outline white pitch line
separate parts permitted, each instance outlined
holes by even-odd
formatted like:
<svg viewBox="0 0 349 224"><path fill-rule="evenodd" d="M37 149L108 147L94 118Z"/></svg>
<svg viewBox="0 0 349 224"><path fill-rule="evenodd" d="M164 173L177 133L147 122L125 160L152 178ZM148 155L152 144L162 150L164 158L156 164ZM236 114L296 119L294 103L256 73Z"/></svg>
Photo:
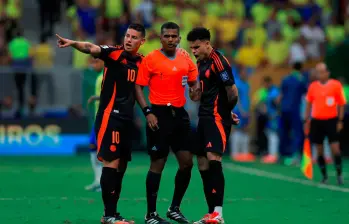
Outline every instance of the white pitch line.
<svg viewBox="0 0 349 224"><path fill-rule="evenodd" d="M284 181L292 183L295 183L307 186L310 186L322 189L326 189L327 190L340 192L349 193L349 188L339 187L331 185L328 185L316 183L309 180L299 179L301 178L295 178L280 174L277 173L260 170L259 169L246 167L234 164L225 164L225 168L229 169L229 170L247 174L255 176L265 177L266 178Z"/></svg>
<svg viewBox="0 0 349 224"><path fill-rule="evenodd" d="M60 197L47 196L43 197L14 197L0 198L0 202L5 201L60 201L84 201L89 203L100 202L100 198L78 197ZM228 198L224 199L225 203L242 202L254 202L258 201L269 202L294 201L298 201L300 199L298 198L286 198L282 197L282 198L277 197L273 198L257 198L245 197L243 198ZM143 198L120 198L120 201L141 202L146 202L146 197L141 197ZM183 203L203 203L205 199L201 199L195 198L196 199L185 198L184 200L183 198ZM161 202L166 202L166 203L170 202L170 199L166 198L160 198L156 201ZM314 200L321 202L326 200L323 198L315 198Z"/></svg>

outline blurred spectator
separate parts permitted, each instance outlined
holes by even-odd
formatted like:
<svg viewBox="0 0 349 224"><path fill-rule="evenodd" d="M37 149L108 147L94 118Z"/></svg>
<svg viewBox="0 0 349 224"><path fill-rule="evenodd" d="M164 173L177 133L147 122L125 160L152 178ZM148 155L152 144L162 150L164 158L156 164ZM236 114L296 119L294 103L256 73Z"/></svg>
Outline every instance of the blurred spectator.
<svg viewBox="0 0 349 224"><path fill-rule="evenodd" d="M55 18L54 17L57 10L57 5L53 4L52 1L57 1L55 0L49 0L51 1L43 0L37 0L38 2L40 14L40 20L41 32L41 36L44 35L52 36L53 35L54 21Z"/></svg>
<svg viewBox="0 0 349 224"><path fill-rule="evenodd" d="M273 84L272 78L268 76L263 79L264 88L267 90L267 95L265 103L266 105L266 111L268 119L266 128L266 133L268 141L268 154L262 158L262 163L276 163L278 159L279 139L279 133L278 135L279 127L279 118L278 103L278 99L280 95L280 91L278 87Z"/></svg>
<svg viewBox="0 0 349 224"><path fill-rule="evenodd" d="M270 18L267 22L266 25L267 35L270 40L274 35L274 33L279 31L280 29L281 31L281 23L277 19L277 12L278 11L274 10L273 11L271 14Z"/></svg>
<svg viewBox="0 0 349 224"><path fill-rule="evenodd" d="M101 7L101 13L103 21L102 24L104 30L107 31L115 30L120 18L126 11L126 5L123 0L102 0Z"/></svg>
<svg viewBox="0 0 349 224"><path fill-rule="evenodd" d="M76 4L68 8L67 12L67 16L70 21L71 21L73 33L77 32L81 32L80 35L86 36L86 38L93 40L95 40L96 36L97 16L97 8L93 7L89 0L75 0Z"/></svg>
<svg viewBox="0 0 349 224"><path fill-rule="evenodd" d="M344 26L340 25L337 20L335 16L333 16L330 24L328 26L327 25L325 30L326 32L326 39L328 42L328 48L331 49L332 49L343 43L346 37L345 32Z"/></svg>
<svg viewBox="0 0 349 224"><path fill-rule="evenodd" d="M83 54L77 50L73 48L73 52L72 63L74 69L80 70L84 69L88 67L88 61L89 55L87 54ZM87 39L83 32L81 30L77 30L76 33L76 40L79 41L84 41L93 42L93 40L91 40Z"/></svg>
<svg viewBox="0 0 349 224"><path fill-rule="evenodd" d="M253 19L256 24L256 25L260 26L265 24L270 17L271 13L272 15L273 8L271 4L266 0L260 0L252 6L251 13Z"/></svg>
<svg viewBox="0 0 349 224"><path fill-rule="evenodd" d="M1 100L0 101L0 119L11 118L12 118L11 114L12 114L10 110L12 109L13 105L13 100L11 96L7 96L5 97ZM5 113L7 112L9 111L9 113Z"/></svg>
<svg viewBox="0 0 349 224"><path fill-rule="evenodd" d="M279 5L281 6L280 8L277 12L277 13L276 17L278 22L282 25L288 24L289 18L297 24L299 24L301 21L301 16L298 11L294 8L292 6L289 2L286 2Z"/></svg>
<svg viewBox="0 0 349 224"><path fill-rule="evenodd" d="M232 1L226 0L226 2L231 2L232 6L231 11L230 15L231 14L237 19L240 21L242 21L244 19L246 12L245 14L245 10L244 1L242 0L230 0Z"/></svg>
<svg viewBox="0 0 349 224"><path fill-rule="evenodd" d="M267 30L262 26L255 23L251 23L249 27L245 30L244 34L244 38L245 42L248 38L251 38L254 46L260 47L263 48L267 40Z"/></svg>
<svg viewBox="0 0 349 224"><path fill-rule="evenodd" d="M37 85L36 91L39 92L39 87L41 86L42 82L46 82L47 84L47 93L49 96L49 101L52 106L54 102L54 88L51 70L53 66L55 52L51 45L47 42L48 40L48 36L46 35L42 35L41 38L40 43L34 47L33 46L32 52L34 71L33 78L34 76L37 80L38 84Z"/></svg>
<svg viewBox="0 0 349 224"><path fill-rule="evenodd" d="M232 14L229 15L221 17L220 23L218 27L218 30L221 34L221 38L224 43L229 43L236 39L236 38L239 28L241 22L235 18L234 17Z"/></svg>
<svg viewBox="0 0 349 224"><path fill-rule="evenodd" d="M257 152L258 154L262 154L267 150L268 142L265 130L268 120L266 104L267 93L267 89L266 89L263 84L262 87L258 88L254 94L253 97L253 105L255 106L256 118L256 122L255 143L257 147Z"/></svg>
<svg viewBox="0 0 349 224"><path fill-rule="evenodd" d="M248 131L248 127L250 122L250 87L248 81L248 77L247 70L243 67L239 73L239 77L236 77L236 85L238 89L239 93L239 100L237 105L233 111L239 116L240 120L239 124L231 134L230 150L232 159L244 162L248 161L252 161L256 158L249 152L250 138Z"/></svg>
<svg viewBox="0 0 349 224"><path fill-rule="evenodd" d="M145 28L148 28L152 26L154 14L154 5L152 1L153 0L143 0L137 7L135 10L136 18L139 18L139 21L141 21L143 25L144 23Z"/></svg>
<svg viewBox="0 0 349 224"><path fill-rule="evenodd" d="M305 36L301 36L291 45L290 49L289 58L289 63L290 65L294 65L297 61L298 62L303 64L306 60L306 51L305 49L306 45L306 41L304 37Z"/></svg>
<svg viewBox="0 0 349 224"><path fill-rule="evenodd" d="M306 38L307 42L306 48L307 56L311 59L317 60L321 58L322 58L325 39L325 35L323 30L317 25L316 24L316 18L315 16L306 23L301 26L300 31L301 35L302 35Z"/></svg>
<svg viewBox="0 0 349 224"><path fill-rule="evenodd" d="M283 39L282 38L280 32L275 32L272 40L271 40L267 43L266 50L266 58L268 61L268 63L274 66L280 66L286 64L287 62L288 57L289 53L289 46L287 42Z"/></svg>
<svg viewBox="0 0 349 224"><path fill-rule="evenodd" d="M19 25L19 19L21 18L22 12L22 7L21 0L0 0L0 20L4 21L5 23L6 40L7 42L11 40L16 34L16 29L18 29Z"/></svg>
<svg viewBox="0 0 349 224"><path fill-rule="evenodd" d="M322 25L326 25L329 24L331 19L331 15L333 14L332 1L330 0L316 0L317 5L321 8L321 14L320 19L321 17L321 23Z"/></svg>
<svg viewBox="0 0 349 224"><path fill-rule="evenodd" d="M289 16L288 19L285 24L282 24L281 33L283 37L284 40L290 45L300 36L300 32L295 22L291 16Z"/></svg>
<svg viewBox="0 0 349 224"><path fill-rule="evenodd" d="M306 81L302 73L302 64L298 62L293 65L293 69L294 69L292 73L284 77L281 83L281 100L280 109L281 113L280 136L280 154L287 157L285 161L286 165L291 165L297 153L300 153L303 145L303 121L301 117L301 108L302 100L307 90Z"/></svg>
<svg viewBox="0 0 349 224"><path fill-rule="evenodd" d="M321 12L321 8L316 4L314 0L296 0L298 1L298 6L297 3L295 3L297 6L296 6L301 16L303 21L307 22L310 20L314 19L315 24L319 23L320 21ZM303 2L300 4L299 3L299 2Z"/></svg>
<svg viewBox="0 0 349 224"><path fill-rule="evenodd" d="M115 43L120 45L122 43L123 39L123 38L130 23L129 22L128 14L123 14L119 19L119 21L115 28L117 29L113 31L115 32L114 35L115 35L114 38Z"/></svg>
<svg viewBox="0 0 349 224"><path fill-rule="evenodd" d="M23 110L25 97L24 88L27 75L32 67L31 60L30 52L31 44L23 35L22 31L18 30L15 37L9 44L9 53L11 60L11 64L15 72L14 77L16 85L17 90L18 104L18 109L17 114L21 117Z"/></svg>
<svg viewBox="0 0 349 224"><path fill-rule="evenodd" d="M8 53L8 51L5 38L0 34L0 65L8 65L9 63L9 58L10 60ZM0 26L0 30L1 32L1 28Z"/></svg>
<svg viewBox="0 0 349 224"><path fill-rule="evenodd" d="M252 68L257 68L261 63L264 58L264 53L262 47L254 45L253 46L252 38L247 38L247 40L245 44L238 50L236 57L236 62L237 62L245 67Z"/></svg>
<svg viewBox="0 0 349 224"><path fill-rule="evenodd" d="M140 49L140 53L143 53L141 54L146 55L155 49L156 49L160 48L160 44L159 37L157 33L154 29L151 29L147 31L147 36L146 41L142 47Z"/></svg>

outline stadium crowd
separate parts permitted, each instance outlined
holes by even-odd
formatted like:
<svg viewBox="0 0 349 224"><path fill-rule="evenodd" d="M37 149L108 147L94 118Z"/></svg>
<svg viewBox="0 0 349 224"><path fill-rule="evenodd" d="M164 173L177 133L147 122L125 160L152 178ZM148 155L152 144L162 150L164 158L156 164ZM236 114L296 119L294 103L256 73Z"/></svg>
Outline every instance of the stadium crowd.
<svg viewBox="0 0 349 224"><path fill-rule="evenodd" d="M232 158L241 161L251 161L256 160L250 148L251 136L250 128L252 120L256 120L254 135L258 153L268 151L262 162L271 163L277 162L278 146L280 141L277 133L280 127L277 122L281 108L280 97L280 88L273 81L272 75L259 78L262 84L261 88L252 92L248 81L258 70L267 67L293 67L293 74L300 74L307 86L315 76L311 70L305 70L303 65L310 61L319 61L344 43L349 33L349 5L335 7L330 0L214 0L97 0L53 1L37 0L40 17L40 32L36 42L28 39L23 34L26 28L19 26L23 9L21 0L0 0L0 65L12 67L17 91L15 101L12 95L0 99L1 111L7 110L17 104L16 116L23 116L26 99L24 90L28 74L32 75L30 96L27 98L30 114L34 114L37 107L38 87L36 73L50 73L50 69L54 66L55 48L50 42L55 32L55 26L68 18L73 39L109 45L120 44L124 33L131 21L141 23L147 28L146 42L139 51L145 55L160 46L159 36L160 26L166 21L173 21L180 25L183 38L179 47L190 50L185 37L189 30L196 26L204 26L210 29L215 47L221 51L231 62L239 90L240 100L235 112L239 114L242 122L233 133L231 139L237 139L231 146ZM80 70L88 69L91 61L90 57L73 50L71 56L71 67ZM197 105L188 100L187 106L194 125L196 121ZM137 105L136 127L143 132L145 123ZM78 116L83 114L81 107L67 105L71 114ZM341 79L347 98L349 97L349 86ZM287 154L291 157L287 164L293 164L295 154ZM145 138L140 136L140 144L144 144ZM304 108L300 107L299 114L304 113ZM54 104L54 95L50 102ZM85 96L86 102L89 96ZM45 78L50 79L49 75Z"/></svg>

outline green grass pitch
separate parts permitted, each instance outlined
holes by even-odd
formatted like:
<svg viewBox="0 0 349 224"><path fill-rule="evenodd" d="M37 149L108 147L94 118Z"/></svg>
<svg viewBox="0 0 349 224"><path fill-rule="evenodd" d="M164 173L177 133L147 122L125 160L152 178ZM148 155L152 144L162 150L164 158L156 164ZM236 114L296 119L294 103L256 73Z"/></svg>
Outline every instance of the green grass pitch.
<svg viewBox="0 0 349 224"><path fill-rule="evenodd" d="M293 224L297 223L312 224L328 224L332 222L339 224L349 224L349 184L347 180L344 187L336 186L334 169L332 165L328 166L330 177L330 185L318 185L319 175L318 169L314 165L315 181L308 181L303 177L298 167L288 167L281 165L264 165L259 163L245 164L237 164L225 159L224 168L226 180L225 202L223 212L226 223L251 224ZM94 224L98 223L103 211L100 193L84 191L84 186L90 183L93 177L88 155L74 157L0 157L0 222L6 224ZM149 163L148 157L144 154L135 154L127 172L124 180L119 209L123 216L132 217L136 223L144 223L144 216L146 211L145 190L145 180ZM193 172L193 176L181 208L183 213L191 220L197 220L208 210L204 198L200 176L195 165ZM176 160L171 156L162 177L158 201L158 212L164 217L172 198L174 178L177 168ZM349 162L345 160L344 167L344 178L349 179L347 169Z"/></svg>

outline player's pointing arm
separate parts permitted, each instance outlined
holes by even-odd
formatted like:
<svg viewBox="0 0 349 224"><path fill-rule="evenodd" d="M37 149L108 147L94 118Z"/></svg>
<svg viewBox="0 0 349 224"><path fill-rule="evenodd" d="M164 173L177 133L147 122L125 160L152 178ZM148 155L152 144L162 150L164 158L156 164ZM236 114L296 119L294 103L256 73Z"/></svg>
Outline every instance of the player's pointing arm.
<svg viewBox="0 0 349 224"><path fill-rule="evenodd" d="M57 44L59 48L73 47L83 53L87 54L91 54L92 56L97 57L100 55L101 51L101 50L100 46L88 42L84 42L72 40L65 38L62 37L57 34L56 35L57 39L58 37Z"/></svg>

